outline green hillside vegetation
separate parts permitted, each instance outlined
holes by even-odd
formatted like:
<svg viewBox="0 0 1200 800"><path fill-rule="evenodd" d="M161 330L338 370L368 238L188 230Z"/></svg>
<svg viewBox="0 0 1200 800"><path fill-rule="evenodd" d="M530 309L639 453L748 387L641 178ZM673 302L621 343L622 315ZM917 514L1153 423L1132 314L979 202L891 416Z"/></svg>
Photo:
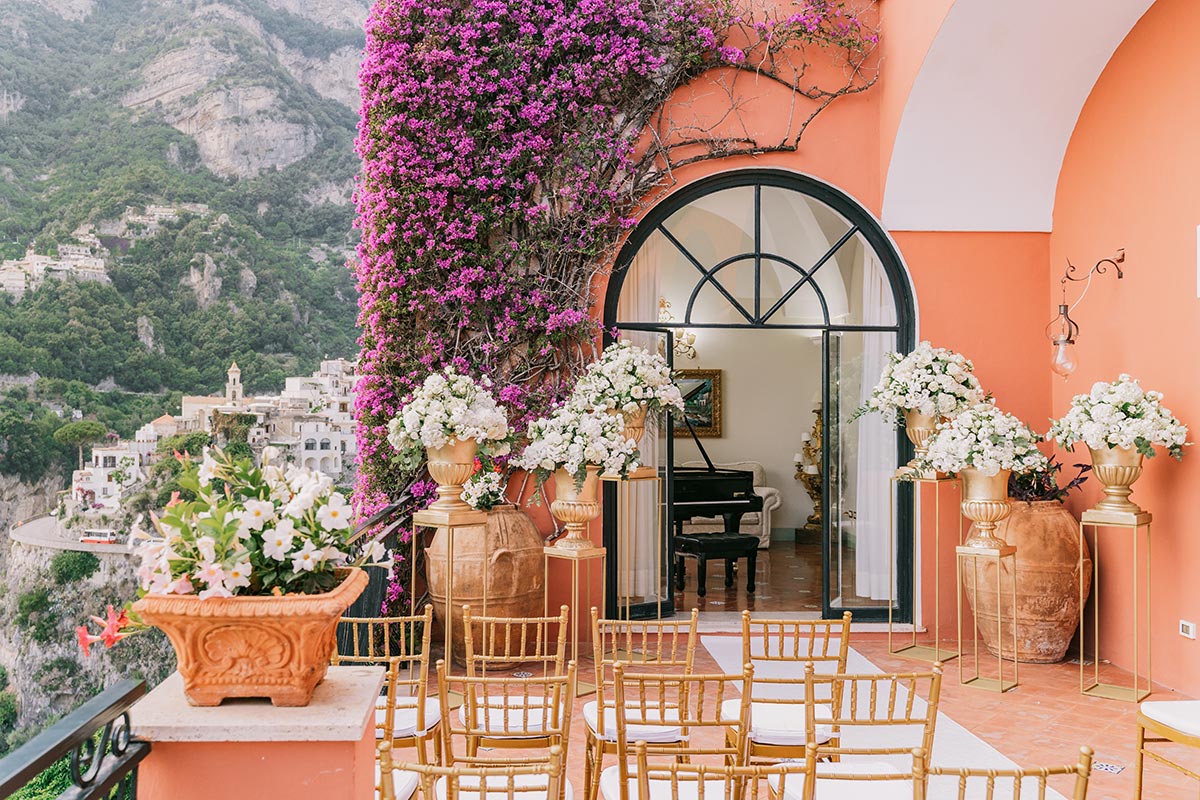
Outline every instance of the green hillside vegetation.
<svg viewBox="0 0 1200 800"><path fill-rule="evenodd" d="M355 114L293 79L262 41L228 21L211 15L196 19L194 5L107 0L82 22L66 21L32 4L0 0L0 87L25 97L24 106L0 121L0 256L16 257L29 245L50 255L78 224L118 218L127 206L197 202L211 206L208 217L186 215L151 239L141 240L108 267L113 285L50 281L18 303L0 298L0 372L98 385L111 378L121 389L163 397L169 392L208 393L220 390L229 361L238 360L250 391L279 390L286 375L310 372L322 357L354 356L356 293L341 253L352 247L350 206L310 203L303 195L315 187L348 180L358 166L352 150ZM316 128L320 142L312 154L293 165L240 181L217 176L203 165L195 142L166 123L159 111L124 109L120 97L142 84L140 69L159 55L199 38L237 61L219 80L223 86L264 85L276 93L288 119ZM307 55L320 58L340 47L361 44L362 32L330 30L255 0L232 0L224 4L258 20L265 31ZM204 309L186 280L193 264L201 267L211 257L223 286L215 300ZM139 316L154 328L153 348L138 341ZM152 400L134 416L144 422L161 404ZM240 279L246 269L253 273L255 288L243 292ZM317 264L307 252L316 245L330 256Z"/></svg>

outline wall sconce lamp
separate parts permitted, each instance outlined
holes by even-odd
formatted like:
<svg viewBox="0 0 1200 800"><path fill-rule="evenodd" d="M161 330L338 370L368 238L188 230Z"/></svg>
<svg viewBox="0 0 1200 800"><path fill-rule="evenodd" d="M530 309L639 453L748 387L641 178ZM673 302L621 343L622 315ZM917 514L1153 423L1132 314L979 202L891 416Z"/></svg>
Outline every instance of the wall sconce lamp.
<svg viewBox="0 0 1200 800"><path fill-rule="evenodd" d="M673 351L675 356L694 360L698 355L695 346L696 335L685 329L673 329ZM674 322L675 318L670 310L671 302L660 296L658 318L659 322Z"/></svg>
<svg viewBox="0 0 1200 800"><path fill-rule="evenodd" d="M1101 259L1084 276L1075 276L1077 268L1068 261L1067 266L1060 281L1062 298L1056 318L1050 322L1046 329L1046 333L1053 346L1053 352L1051 366L1052 371L1065 379L1076 371L1078 364L1075 346L1080 329L1078 324L1070 317L1070 312L1080 303L1090 287L1093 276L1107 273L1107 265L1111 265L1115 271L1118 279L1123 279L1123 271L1120 266L1125 260L1125 249L1119 249L1114 257ZM1067 303L1067 282L1082 282L1086 280L1086 285L1077 300L1072 305Z"/></svg>

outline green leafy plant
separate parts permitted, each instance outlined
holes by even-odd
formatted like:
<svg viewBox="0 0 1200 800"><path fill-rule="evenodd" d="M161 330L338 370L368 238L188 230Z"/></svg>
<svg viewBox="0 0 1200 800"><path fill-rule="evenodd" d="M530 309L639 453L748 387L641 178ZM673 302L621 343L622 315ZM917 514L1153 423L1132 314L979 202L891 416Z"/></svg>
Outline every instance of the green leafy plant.
<svg viewBox="0 0 1200 800"><path fill-rule="evenodd" d="M1087 479L1087 473L1092 470L1091 464L1077 464L1073 466L1079 470L1078 475L1065 485L1059 486L1059 474L1064 466L1058 460L1052 460L1043 468L1024 473L1013 473L1010 477L1008 485L1008 494L1010 498L1025 502L1048 501L1064 501L1072 489L1079 489Z"/></svg>
<svg viewBox="0 0 1200 800"><path fill-rule="evenodd" d="M26 592L19 596L17 607L16 622L19 627L29 632L30 636L37 642L44 643L50 640L54 633L56 620L51 613L51 601L48 589L43 585Z"/></svg>
<svg viewBox="0 0 1200 800"><path fill-rule="evenodd" d="M91 577L99 567L100 563L98 557L91 552L71 551L63 551L56 554L51 560L51 574L56 584L61 586Z"/></svg>

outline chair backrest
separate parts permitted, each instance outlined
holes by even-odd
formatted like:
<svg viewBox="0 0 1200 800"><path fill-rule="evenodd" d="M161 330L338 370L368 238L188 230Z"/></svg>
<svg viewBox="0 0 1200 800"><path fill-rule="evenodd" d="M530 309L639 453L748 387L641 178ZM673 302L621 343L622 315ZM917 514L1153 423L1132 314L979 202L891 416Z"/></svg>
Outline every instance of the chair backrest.
<svg viewBox="0 0 1200 800"><path fill-rule="evenodd" d="M800 679L805 664L813 664L818 674L845 674L848 655L852 613L846 610L840 620L791 620L752 618L750 611L742 611L742 636L743 662L755 665L753 698L756 703L794 705L798 714L804 713L799 707L805 700L804 686ZM829 702L830 684L818 684L818 691L825 693L816 700Z"/></svg>
<svg viewBox="0 0 1200 800"><path fill-rule="evenodd" d="M377 716L377 732L388 742L392 741L394 730L394 716L397 699L402 696L416 697L417 730L425 730L425 701L429 676L429 655L431 651L432 605L426 605L423 614L411 616L369 618L342 617L338 626L338 645L331 659L333 664L364 664L384 666L388 672L385 679L386 710L382 719Z"/></svg>
<svg viewBox="0 0 1200 800"><path fill-rule="evenodd" d="M934 767L926 770L925 785L938 784L938 778L948 778L941 784L948 787L939 792L939 797L949 797L948 786L951 781L955 781L958 799L999 800L1004 797L1019 800L1030 798L1042 800L1046 797L1048 777L1074 775L1073 800L1086 800L1087 790L1093 757L1092 749L1085 746L1080 748L1077 764L1039 768L1025 768L1007 769Z"/></svg>
<svg viewBox="0 0 1200 800"><path fill-rule="evenodd" d="M669 674L691 674L698 640L698 609L693 609L687 620L618 620L602 619L597 608L591 608L593 654L598 701L601 707L614 705L614 665L620 660L627 671ZM597 721L599 736L605 734L605 714L599 714Z"/></svg>
<svg viewBox="0 0 1200 800"><path fill-rule="evenodd" d="M514 664L538 664L546 674L562 675L564 669L569 615L568 606L562 605L558 616L538 617L487 617L472 615L470 605L463 605L464 642L467 676L486 675L489 670L508 669Z"/></svg>
<svg viewBox="0 0 1200 800"><path fill-rule="evenodd" d="M746 763L751 690L754 668L748 663L741 674L701 674L673 675L657 673L626 673L624 663L618 662L614 667L617 758L623 792L628 791L629 763L633 755L629 734L630 726L655 726L681 729L680 741L663 744L646 744L648 754L678 756L681 745L689 756L722 756L737 767ZM726 700L738 700L736 716L722 708ZM733 736L725 736L725 730L733 731Z"/></svg>
<svg viewBox="0 0 1200 800"><path fill-rule="evenodd" d="M682 763L674 759L657 763L650 763L647 742L636 742L635 747L637 762L638 798L648 798L661 795L651 792L650 782L669 782L670 797L678 798L685 797L697 800L713 800L740 797L748 798L802 796L809 793L815 766L815 748L810 746L805 761L801 763L782 762L746 766Z"/></svg>
<svg viewBox="0 0 1200 800"><path fill-rule="evenodd" d="M452 800L561 800L563 792L563 747L555 745L550 748L548 758L543 762L516 764L463 765L445 766L392 762L391 749L380 745L379 760L381 768L380 784L377 788L380 800L396 800L393 769L417 774L423 797L429 798L440 797ZM437 792L437 782L445 780L444 792Z"/></svg>
<svg viewBox="0 0 1200 800"><path fill-rule="evenodd" d="M831 703L823 708L816 702L805 703L807 741L817 742L817 725L828 726L834 732L829 744L818 744L818 755L848 755L877 756L911 754L914 748L922 749L926 768L932 748L942 679L942 664L936 663L929 672L851 675L817 675L813 663L805 664L805 697L820 698L822 684L828 684ZM842 746L847 729L869 727L908 728L889 733L870 745ZM908 772L896 772L897 779L906 777ZM922 702L918 694L925 694L929 700Z"/></svg>
<svg viewBox="0 0 1200 800"><path fill-rule="evenodd" d="M448 765L460 761L466 763L502 763L505 759L479 756L468 748L467 755L456 754L453 747L455 736L467 742L480 739L528 739L532 748L543 742L566 745L569 740L571 718L575 698L576 666L573 660L562 675L546 674L520 678L509 675L495 676L449 676L445 661L439 660L436 665L439 699L442 715L443 758ZM452 686L461 687L463 698L462 708L453 713L450 704ZM523 755L520 760L527 763L531 759Z"/></svg>

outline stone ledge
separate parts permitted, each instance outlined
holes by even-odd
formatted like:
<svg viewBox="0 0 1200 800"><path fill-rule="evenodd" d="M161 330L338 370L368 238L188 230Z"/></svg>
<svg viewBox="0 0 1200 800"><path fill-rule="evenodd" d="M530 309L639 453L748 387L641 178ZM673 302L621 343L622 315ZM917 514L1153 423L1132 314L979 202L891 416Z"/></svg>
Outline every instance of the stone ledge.
<svg viewBox="0 0 1200 800"><path fill-rule="evenodd" d="M216 707L197 707L189 705L184 695L181 675L176 671L130 710L132 732L135 737L152 742L276 742L291 741L356 742L363 738L365 727L374 724L374 710L386 673L382 667L356 666L331 666L325 679L316 688L311 705L300 708L276 708L267 700L232 699Z"/></svg>

